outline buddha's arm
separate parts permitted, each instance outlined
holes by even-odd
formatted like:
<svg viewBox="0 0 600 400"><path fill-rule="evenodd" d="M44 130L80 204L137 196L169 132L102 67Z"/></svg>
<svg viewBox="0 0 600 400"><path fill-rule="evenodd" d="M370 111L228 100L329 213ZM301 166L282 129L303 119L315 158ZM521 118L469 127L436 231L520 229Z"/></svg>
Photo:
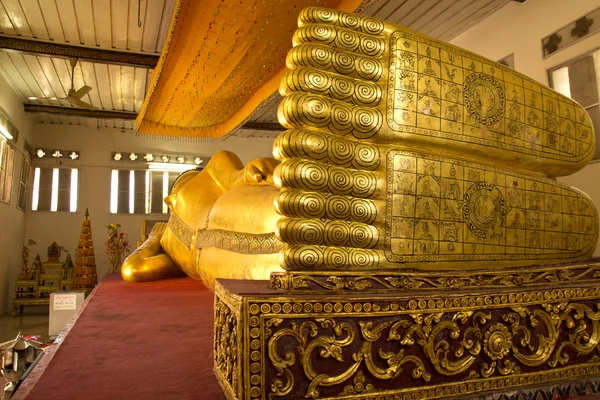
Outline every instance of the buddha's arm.
<svg viewBox="0 0 600 400"><path fill-rule="evenodd" d="M167 223L157 223L153 228L147 240L137 249L128 256L125 260L122 267L121 272L123 279L128 282L142 282L163 279L182 274L181 270L176 266L169 255L163 252L160 242L160 240L167 226Z"/></svg>

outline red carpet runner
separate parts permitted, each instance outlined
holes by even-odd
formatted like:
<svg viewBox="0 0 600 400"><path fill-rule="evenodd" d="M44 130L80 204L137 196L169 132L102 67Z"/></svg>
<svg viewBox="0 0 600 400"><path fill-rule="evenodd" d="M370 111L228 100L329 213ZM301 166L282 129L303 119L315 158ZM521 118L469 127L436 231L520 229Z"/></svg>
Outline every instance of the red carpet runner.
<svg viewBox="0 0 600 400"><path fill-rule="evenodd" d="M207 290L201 282L186 278L139 284L125 284L117 274L106 277L95 291L85 308L52 357L50 353L43 357L37 367L12 399L42 400L65 399L223 399L223 395L212 371L213 319L213 293Z"/></svg>

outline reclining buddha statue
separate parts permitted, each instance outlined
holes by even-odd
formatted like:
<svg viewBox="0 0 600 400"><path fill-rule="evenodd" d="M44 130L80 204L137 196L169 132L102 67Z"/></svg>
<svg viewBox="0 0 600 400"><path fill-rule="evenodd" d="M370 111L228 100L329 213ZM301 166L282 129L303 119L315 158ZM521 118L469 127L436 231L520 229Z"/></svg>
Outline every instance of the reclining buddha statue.
<svg viewBox="0 0 600 400"><path fill-rule="evenodd" d="M278 111L279 122L288 129L276 139L273 151L274 159L257 159L244 166L232 153L218 152L203 170L183 173L166 199L171 212L168 224L157 227L146 243L126 259L121 273L126 281L141 281L168 277L181 271L213 288L216 278L267 279L273 271L343 271L382 272L394 270L418 271L489 270L566 263L592 256L598 239L598 215L592 200L581 192L554 179L576 172L591 160L594 150L594 133L589 116L576 102L511 69L470 52L398 26L370 18L319 8L302 10L287 61L288 71L279 86L283 99Z"/></svg>

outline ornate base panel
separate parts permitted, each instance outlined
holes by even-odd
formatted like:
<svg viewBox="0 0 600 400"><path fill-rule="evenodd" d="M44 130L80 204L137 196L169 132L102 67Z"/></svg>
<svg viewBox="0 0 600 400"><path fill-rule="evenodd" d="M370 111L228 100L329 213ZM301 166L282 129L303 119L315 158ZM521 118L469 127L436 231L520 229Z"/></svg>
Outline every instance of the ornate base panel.
<svg viewBox="0 0 600 400"><path fill-rule="evenodd" d="M596 283L566 283L546 288L534 287L456 290L396 293L384 292L291 294L268 289L266 281L218 280L215 292L215 373L228 399L373 399L500 398L503 393L528 393L535 388L542 393L583 381L593 388L591 380L600 374L600 356L598 346L600 338L600 286Z"/></svg>
<svg viewBox="0 0 600 400"><path fill-rule="evenodd" d="M560 265L531 267L526 269L520 268L508 268L500 270L492 270L422 271L393 271L353 272L341 271L336 273L315 271L295 271L273 272L270 277L270 289L280 289L298 294L320 292L328 293L341 292L350 293L380 291L403 291L426 290L432 291L459 289L480 289L534 287L545 289L570 283L593 283L600 284L600 257L580 262Z"/></svg>

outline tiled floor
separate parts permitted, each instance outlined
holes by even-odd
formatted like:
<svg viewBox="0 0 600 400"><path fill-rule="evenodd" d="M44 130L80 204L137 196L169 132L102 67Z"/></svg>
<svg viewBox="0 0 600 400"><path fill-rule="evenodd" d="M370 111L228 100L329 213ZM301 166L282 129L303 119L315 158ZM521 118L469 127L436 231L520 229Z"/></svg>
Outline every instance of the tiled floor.
<svg viewBox="0 0 600 400"><path fill-rule="evenodd" d="M2 343L14 339L20 331L23 336L35 334L43 335L44 342L49 342L48 332L49 324L48 307L46 306L34 307L25 307L24 314L13 317L8 313L0 318L0 343Z"/></svg>

